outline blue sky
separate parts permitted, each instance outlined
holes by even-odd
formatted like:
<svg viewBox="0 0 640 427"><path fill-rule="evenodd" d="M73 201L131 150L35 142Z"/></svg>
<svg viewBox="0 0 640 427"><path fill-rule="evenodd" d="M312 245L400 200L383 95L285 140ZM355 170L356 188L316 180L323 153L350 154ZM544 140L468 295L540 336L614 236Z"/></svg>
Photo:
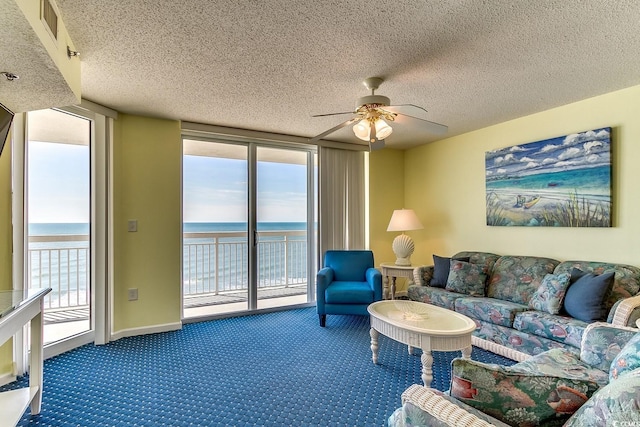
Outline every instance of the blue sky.
<svg viewBox="0 0 640 427"><path fill-rule="evenodd" d="M66 222L89 223L89 147L79 145L57 144L29 141L29 221L35 223ZM185 222L245 222L247 214L247 190L246 161L194 156L185 156L183 167L184 188L183 193L183 216ZM258 162L258 221L295 222L306 222L306 167L301 165L265 162Z"/></svg>
<svg viewBox="0 0 640 427"><path fill-rule="evenodd" d="M81 145L61 144L56 144L34 141L29 141L29 171L28 214L29 222L36 223L70 222L81 223L88 223L90 210L89 191L89 147Z"/></svg>
<svg viewBox="0 0 640 427"><path fill-rule="evenodd" d="M580 169L610 164L611 160L610 151L610 128L601 128L535 142L513 146L486 152L485 157L486 175L488 179L496 179L511 176L525 176L537 173Z"/></svg>
<svg viewBox="0 0 640 427"><path fill-rule="evenodd" d="M247 217L247 168L245 160L226 159L195 156L184 156L183 171L183 222L245 222ZM306 222L306 166L301 165L265 162L258 162L258 222Z"/></svg>

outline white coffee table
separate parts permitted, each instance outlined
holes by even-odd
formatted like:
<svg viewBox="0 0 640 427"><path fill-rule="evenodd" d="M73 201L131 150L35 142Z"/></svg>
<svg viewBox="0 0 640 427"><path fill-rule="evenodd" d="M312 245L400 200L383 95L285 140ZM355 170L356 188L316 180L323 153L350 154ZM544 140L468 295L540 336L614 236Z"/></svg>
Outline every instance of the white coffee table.
<svg viewBox="0 0 640 427"><path fill-rule="evenodd" d="M431 386L433 358L431 351L456 351L461 350L464 358L470 358L472 349L471 336L476 327L475 322L466 316L447 309L428 304L413 301L395 300L393 301L381 301L373 303L368 307L371 324L370 330L372 358L374 364L378 364L378 337L380 333L401 343L408 345L409 354L412 354L412 347L421 348L423 352L421 357L422 367L422 379L426 387Z"/></svg>

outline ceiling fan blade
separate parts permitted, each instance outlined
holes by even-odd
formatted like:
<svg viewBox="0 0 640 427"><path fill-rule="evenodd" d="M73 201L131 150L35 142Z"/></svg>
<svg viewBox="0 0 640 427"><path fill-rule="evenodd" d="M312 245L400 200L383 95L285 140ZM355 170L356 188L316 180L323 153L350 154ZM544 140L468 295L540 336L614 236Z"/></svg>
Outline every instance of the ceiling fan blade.
<svg viewBox="0 0 640 427"><path fill-rule="evenodd" d="M324 117L337 115L354 114L353 110L349 112L345 112L333 113L325 114L313 115L310 117Z"/></svg>
<svg viewBox="0 0 640 427"><path fill-rule="evenodd" d="M401 123L403 122L403 118L409 118L412 126L417 126L430 133L441 135L446 133L448 130L448 126L423 119L406 114L398 112L396 112L397 116L396 118L396 122Z"/></svg>
<svg viewBox="0 0 640 427"><path fill-rule="evenodd" d="M423 115L428 112L425 108L412 104L399 104L395 105L380 107L381 109L395 113L399 113L412 116Z"/></svg>
<svg viewBox="0 0 640 427"><path fill-rule="evenodd" d="M313 143L338 130L342 128L351 124L360 119L360 117L354 117L318 135L317 135L309 140L309 142Z"/></svg>

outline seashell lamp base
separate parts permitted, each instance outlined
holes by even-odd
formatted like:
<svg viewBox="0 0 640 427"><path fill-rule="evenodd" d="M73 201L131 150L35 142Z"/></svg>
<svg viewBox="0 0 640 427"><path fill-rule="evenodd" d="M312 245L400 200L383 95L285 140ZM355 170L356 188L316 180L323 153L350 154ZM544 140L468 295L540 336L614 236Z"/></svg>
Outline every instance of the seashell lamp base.
<svg viewBox="0 0 640 427"><path fill-rule="evenodd" d="M415 248L413 240L407 235L401 234L396 237L393 242L392 247L393 251L397 258L395 264L401 266L410 266L411 264L410 258Z"/></svg>

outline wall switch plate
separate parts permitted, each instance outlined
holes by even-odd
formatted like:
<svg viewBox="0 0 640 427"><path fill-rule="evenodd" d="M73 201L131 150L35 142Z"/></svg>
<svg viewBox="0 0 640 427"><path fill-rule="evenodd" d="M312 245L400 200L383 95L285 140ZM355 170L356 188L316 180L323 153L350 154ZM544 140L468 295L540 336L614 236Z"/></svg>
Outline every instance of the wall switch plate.
<svg viewBox="0 0 640 427"><path fill-rule="evenodd" d="M129 288L128 291L128 299L129 301L133 301L138 300L138 289L136 288Z"/></svg>
<svg viewBox="0 0 640 427"><path fill-rule="evenodd" d="M128 232L137 232L137 220L129 220L127 225L128 227Z"/></svg>

